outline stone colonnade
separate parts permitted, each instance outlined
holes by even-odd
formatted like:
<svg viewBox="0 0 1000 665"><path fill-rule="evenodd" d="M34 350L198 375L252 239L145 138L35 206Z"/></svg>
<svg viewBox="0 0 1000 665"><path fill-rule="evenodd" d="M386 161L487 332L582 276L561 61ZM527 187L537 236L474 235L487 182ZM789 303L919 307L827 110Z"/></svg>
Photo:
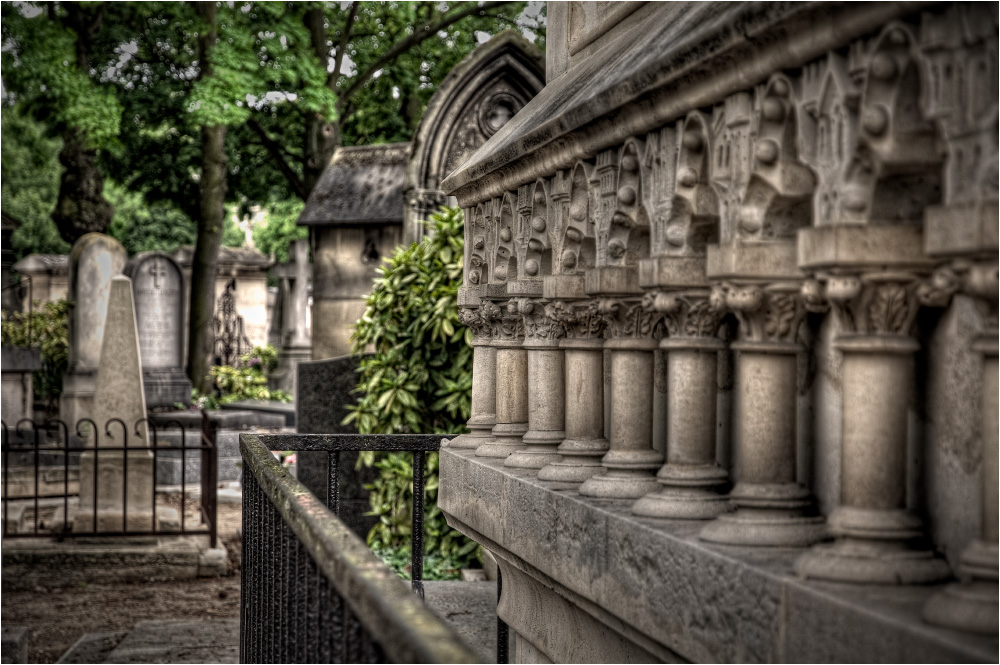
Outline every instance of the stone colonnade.
<svg viewBox="0 0 1000 665"><path fill-rule="evenodd" d="M803 548L795 569L802 577L860 584L923 583L961 577L926 606L926 620L984 633L997 631L997 76L995 16L986 7L954 6L947 15L889 24L871 37L699 109L499 195L459 194L466 211L466 283L459 296L462 320L476 332L471 433L452 443L515 468L536 469L540 480L574 483L582 496L628 499L636 516L705 521L700 537L709 543ZM958 297L978 306L982 332L972 348L983 357L981 406L969 411L982 421L982 526L955 570L934 550L911 496L923 492L909 464L913 398L924 399L914 370L940 315ZM841 394L839 477L820 479L804 471L802 428L813 427L800 402L822 399L803 387L820 330L829 331ZM667 408L662 428L654 422L654 354L666 357ZM733 409L722 414L717 396L720 359L735 366ZM839 486L839 498L822 510L814 497L819 481ZM720 427L731 433L733 464L720 465Z"/></svg>

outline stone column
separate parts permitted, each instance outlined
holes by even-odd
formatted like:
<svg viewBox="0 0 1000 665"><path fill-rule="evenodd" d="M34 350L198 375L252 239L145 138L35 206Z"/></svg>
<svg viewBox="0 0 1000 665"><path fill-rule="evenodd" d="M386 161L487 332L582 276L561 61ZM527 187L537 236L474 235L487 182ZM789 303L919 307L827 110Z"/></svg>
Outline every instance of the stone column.
<svg viewBox="0 0 1000 665"><path fill-rule="evenodd" d="M950 585L932 597L924 607L924 618L931 623L959 629L996 635L998 628L998 569L1000 565L998 554L998 501L998 452L1000 425L998 414L998 326L997 318L998 286L996 263L980 263L971 268L965 291L971 295L977 296L987 312L986 332L975 341L973 349L984 355L984 370L982 404L982 471L983 475L982 516L980 537L972 541L961 553L959 573L966 581Z"/></svg>
<svg viewBox="0 0 1000 665"><path fill-rule="evenodd" d="M708 289L688 292L650 294L654 309L664 313L669 336L660 341L660 346L667 354L667 420L666 463L656 475L661 488L639 499L632 507L632 512L643 516L682 519L711 519L731 509L728 498L722 493L728 480L728 473L718 465L716 458L717 382L717 354L726 347L715 335L720 321L720 314L710 301Z"/></svg>
<svg viewBox="0 0 1000 665"><path fill-rule="evenodd" d="M554 304L558 316L566 325L568 338L561 340L560 346L565 354L565 438L556 449L561 457L539 470L539 480L582 483L594 475L606 472L600 461L608 450L609 444L604 435L604 363L603 356L604 340L600 338L604 328L603 319L598 313L596 300L568 303L558 301Z"/></svg>
<svg viewBox="0 0 1000 665"><path fill-rule="evenodd" d="M473 378L471 399L470 418L467 423L470 432L452 440L449 445L455 448L475 449L493 440L492 430L496 424L496 357L497 349L493 347L490 321L483 319L481 308L463 308L458 311L461 322L473 331Z"/></svg>
<svg viewBox="0 0 1000 665"><path fill-rule="evenodd" d="M637 499L658 487L653 472L663 463L663 456L652 448L653 351L659 346L655 336L657 315L638 297L623 299L605 299L599 302L599 311L607 320L608 339L604 346L611 351L611 396L610 448L601 461L607 473L591 476L579 489L580 495L607 498Z"/></svg>
<svg viewBox="0 0 1000 665"><path fill-rule="evenodd" d="M528 376L527 351L523 348L524 330L522 317L517 313L516 303L512 308L510 302L504 302L502 306L490 301L484 301L482 305L483 313L489 320L498 322L492 345L496 350L496 424L492 430L493 439L481 444L476 450L476 456L503 458L524 447L522 439L528 428L528 396L527 392Z"/></svg>
<svg viewBox="0 0 1000 665"><path fill-rule="evenodd" d="M565 412L564 352L559 348L559 341L564 332L562 323L556 319L556 311L552 304L524 298L514 301L524 323L525 335L523 346L527 353L527 372L528 430L521 439L526 447L511 454L505 461L505 466L520 468L539 469L560 459L555 449L565 438L564 424Z"/></svg>
<svg viewBox="0 0 1000 665"><path fill-rule="evenodd" d="M757 286L724 284L714 290L713 298L720 306L735 312L740 323L740 341L731 345L738 353L736 361L736 401L734 448L736 484L729 495L736 512L720 516L703 529L700 536L704 540L723 544L762 546L805 546L822 539L825 534L822 518L815 515L810 491L797 482L797 355L805 350L796 340L799 327L805 313L798 282L789 281Z"/></svg>
<svg viewBox="0 0 1000 665"><path fill-rule="evenodd" d="M907 273L873 273L865 276L845 275L828 277L826 294L840 320L842 332L837 335L833 344L843 353L842 387L843 397L841 472L841 506L830 517L830 531L838 538L834 544L815 547L798 560L796 567L802 576L838 581L883 584L929 583L951 576L946 562L912 542L922 535L921 520L906 507L907 460L906 455L908 405L913 376L913 355L920 347L910 335L919 306L917 278Z"/></svg>

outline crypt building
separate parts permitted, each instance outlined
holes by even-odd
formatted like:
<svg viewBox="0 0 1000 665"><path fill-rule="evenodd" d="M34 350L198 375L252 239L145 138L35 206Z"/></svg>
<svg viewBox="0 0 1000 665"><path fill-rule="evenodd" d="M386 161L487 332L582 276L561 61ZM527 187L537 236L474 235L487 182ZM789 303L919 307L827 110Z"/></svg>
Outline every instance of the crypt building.
<svg viewBox="0 0 1000 665"><path fill-rule="evenodd" d="M460 317L475 333L471 430L441 450L439 506L452 524L493 553L503 576L498 615L514 630L516 662L781 661L995 661L997 657L997 335L998 216L997 5L946 3L578 3L549 4L545 87L439 185L465 209L465 281L459 295Z"/></svg>

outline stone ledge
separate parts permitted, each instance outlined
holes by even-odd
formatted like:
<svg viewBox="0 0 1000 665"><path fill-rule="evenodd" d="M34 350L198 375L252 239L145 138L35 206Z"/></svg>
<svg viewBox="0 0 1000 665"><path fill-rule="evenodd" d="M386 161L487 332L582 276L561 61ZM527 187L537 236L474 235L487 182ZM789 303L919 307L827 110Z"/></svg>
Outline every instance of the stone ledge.
<svg viewBox="0 0 1000 665"><path fill-rule="evenodd" d="M583 499L573 485L540 481L531 472L503 467L503 461L474 457L474 451L441 450L439 505L452 525L491 549L502 559L646 650L668 661L673 653L691 661L813 661L919 662L996 661L998 640L926 625L919 617L923 604L939 587L865 587L803 581L795 576L792 566L801 549L762 549L708 545L696 537L704 523L637 518L629 513L630 501Z"/></svg>

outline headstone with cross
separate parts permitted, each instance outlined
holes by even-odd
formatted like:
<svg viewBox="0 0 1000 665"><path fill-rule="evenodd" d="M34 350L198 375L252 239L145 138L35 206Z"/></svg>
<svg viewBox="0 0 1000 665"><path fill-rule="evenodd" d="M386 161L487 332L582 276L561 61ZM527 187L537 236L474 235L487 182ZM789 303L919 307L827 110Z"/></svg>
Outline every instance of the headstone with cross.
<svg viewBox="0 0 1000 665"><path fill-rule="evenodd" d="M173 258L161 252L144 252L133 257L126 267L125 273L132 278L136 312L136 316L147 407L151 408L190 403L191 384L183 372L184 348L184 279L180 268Z"/></svg>

